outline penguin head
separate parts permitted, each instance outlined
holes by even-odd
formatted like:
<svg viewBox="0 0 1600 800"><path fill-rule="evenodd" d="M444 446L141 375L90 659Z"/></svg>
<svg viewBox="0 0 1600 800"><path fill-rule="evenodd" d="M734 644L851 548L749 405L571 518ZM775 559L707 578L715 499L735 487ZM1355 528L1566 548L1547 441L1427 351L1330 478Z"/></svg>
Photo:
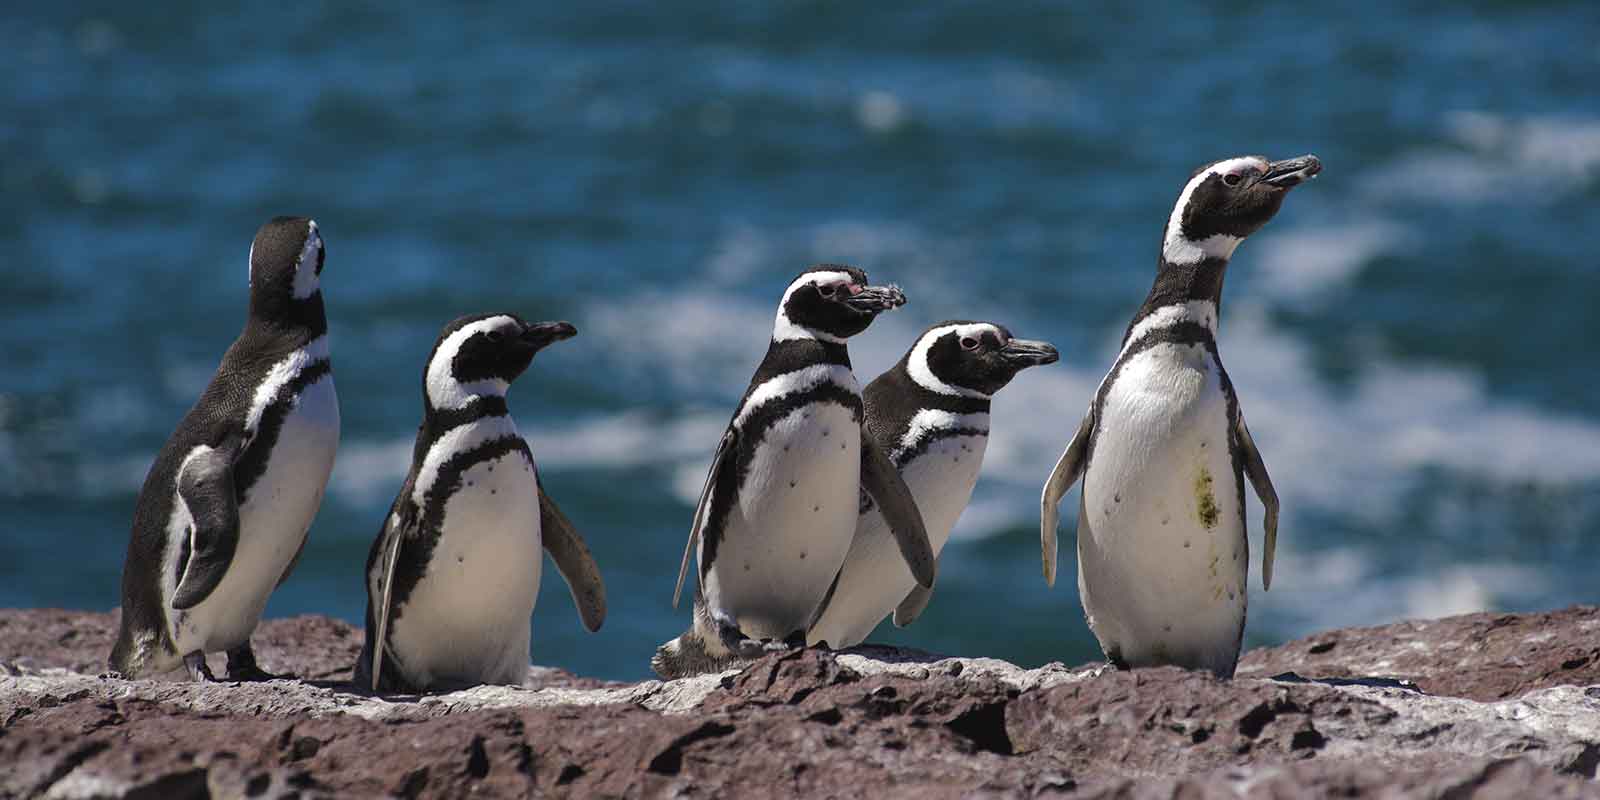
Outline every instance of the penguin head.
<svg viewBox="0 0 1600 800"><path fill-rule="evenodd" d="M946 321L933 326L923 333L904 359L903 365L913 381L924 388L939 394L987 398L1009 383L1016 374L1027 367L1053 363L1059 358L1056 348L1045 342L1015 338L1005 326L990 322Z"/></svg>
<svg viewBox="0 0 1600 800"><path fill-rule="evenodd" d="M462 408L479 396L504 396L510 385L528 366L537 352L552 343L575 336L577 330L567 322L528 323L515 314L492 313L460 317L446 326L433 347L424 375L425 392L429 410L446 410Z"/></svg>
<svg viewBox="0 0 1600 800"><path fill-rule="evenodd" d="M812 267L794 279L785 292L779 306L773 337L775 341L809 338L838 343L865 330L879 313L905 304L906 298L899 288L893 285L869 286L865 272L854 267L826 264Z"/></svg>
<svg viewBox="0 0 1600 800"><path fill-rule="evenodd" d="M275 316L291 315L297 306L317 300L320 290L320 277L325 257L325 247L317 225L312 219L304 217L278 216L260 226L252 244L249 259L249 281L253 314Z"/></svg>
<svg viewBox="0 0 1600 800"><path fill-rule="evenodd" d="M1237 245L1268 222L1278 211L1289 189L1315 177L1323 168L1316 155L1306 155L1274 162L1262 156L1243 156L1215 162L1202 167L1193 174L1181 193L1173 209L1164 235L1163 255L1170 263L1193 263L1209 258L1228 259Z"/></svg>

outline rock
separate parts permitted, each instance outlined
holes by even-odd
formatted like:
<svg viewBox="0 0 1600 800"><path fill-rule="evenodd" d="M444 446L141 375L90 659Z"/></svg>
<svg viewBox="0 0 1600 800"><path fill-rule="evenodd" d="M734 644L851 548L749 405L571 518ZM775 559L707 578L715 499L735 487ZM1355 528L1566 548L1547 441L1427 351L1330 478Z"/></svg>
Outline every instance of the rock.
<svg viewBox="0 0 1600 800"><path fill-rule="evenodd" d="M1600 607L1577 606L1557 611L1526 614L1479 613L1426 621L1407 621L1379 627L1336 630L1291 642L1282 646L1251 651L1241 660L1238 675L1265 678L1290 671L1305 676L1356 676L1393 678L1411 681L1424 692L1483 700L1504 699L1520 695L1532 689L1563 684L1590 685L1600 683Z"/></svg>
<svg viewBox="0 0 1600 800"><path fill-rule="evenodd" d="M742 670L669 682L613 683L533 667L523 687L483 687L430 696L374 696L344 684L360 645L360 631L336 620L310 616L265 622L255 638L263 667L300 677L255 684L196 684L183 680L98 677L115 628L115 614L0 610L0 793L0 797L418 796L871 796L1298 797L1303 796L1600 797L1600 667L1595 664L1597 609L1575 608L1543 614L1485 614L1326 633L1248 654L1233 682L1172 668L1125 672L1051 664L1031 670L989 658L948 658L914 650L867 646L840 652L810 650L771 654Z"/></svg>

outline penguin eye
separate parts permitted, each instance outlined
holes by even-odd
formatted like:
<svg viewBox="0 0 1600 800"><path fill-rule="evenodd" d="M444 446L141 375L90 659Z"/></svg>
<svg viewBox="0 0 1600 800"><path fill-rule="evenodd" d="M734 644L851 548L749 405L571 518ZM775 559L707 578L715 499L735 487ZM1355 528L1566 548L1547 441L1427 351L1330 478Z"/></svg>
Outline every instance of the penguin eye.
<svg viewBox="0 0 1600 800"><path fill-rule="evenodd" d="M1242 175L1235 173L1231 173L1223 176L1223 182L1230 187L1239 185L1242 181Z"/></svg>
<svg viewBox="0 0 1600 800"><path fill-rule="evenodd" d="M502 340L503 334L500 330L497 329L488 331L485 335L488 340L493 343L497 343Z"/></svg>
<svg viewBox="0 0 1600 800"><path fill-rule="evenodd" d="M832 284L822 284L818 286L818 290L821 295L826 298L833 297L836 291L836 287Z"/></svg>
<svg viewBox="0 0 1600 800"><path fill-rule="evenodd" d="M962 337L960 341L960 346L965 350L971 351L977 349L978 345L978 341L972 337Z"/></svg>

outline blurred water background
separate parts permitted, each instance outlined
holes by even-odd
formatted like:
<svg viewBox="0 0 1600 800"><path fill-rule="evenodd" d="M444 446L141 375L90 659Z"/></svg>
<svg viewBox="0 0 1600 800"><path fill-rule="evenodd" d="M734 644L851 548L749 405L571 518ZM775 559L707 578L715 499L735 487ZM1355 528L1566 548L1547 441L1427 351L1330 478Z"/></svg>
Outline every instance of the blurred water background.
<svg viewBox="0 0 1600 800"><path fill-rule="evenodd" d="M1033 664L1099 658L1076 599L1069 518L1059 586L1047 591L1038 571L1037 494L1151 282L1162 221L1192 167L1240 153L1322 156L1327 169L1236 255L1226 287L1220 348L1285 507L1274 590L1259 591L1259 507L1252 496L1251 646L1321 629L1483 609L1533 609L1600 600L1600 372L1593 349L1600 336L1600 5L1484 2L1314 5L1128 3L1113 10L1065 4L531 4L519 9L396 3L268 5L31 3L7 11L0 32L0 605L114 608L133 501L150 461L243 323L249 239L269 215L313 215L329 243L324 282L345 431L330 489L297 572L272 598L268 616L321 612L361 622L365 552L404 473L420 408L421 364L440 326L459 314L500 309L576 323L581 335L541 354L510 398L551 491L587 537L608 579L612 613L600 634L583 634L563 584L549 570L534 619L534 661L613 679L645 677L650 650L687 622L668 602L693 503L715 442L763 351L781 288L810 261L846 261L903 286L912 301L851 343L862 384L894 362L924 326L949 317L991 319L1060 347L1062 363L1026 372L999 395L982 480L947 552L933 605L913 629L880 628L877 640Z"/></svg>

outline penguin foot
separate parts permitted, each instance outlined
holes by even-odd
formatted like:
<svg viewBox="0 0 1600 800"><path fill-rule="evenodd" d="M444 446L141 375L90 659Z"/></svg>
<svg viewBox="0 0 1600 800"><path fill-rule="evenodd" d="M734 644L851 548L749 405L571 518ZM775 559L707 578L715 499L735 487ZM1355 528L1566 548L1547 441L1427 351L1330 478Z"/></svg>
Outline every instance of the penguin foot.
<svg viewBox="0 0 1600 800"><path fill-rule="evenodd" d="M257 663L251 646L248 642L240 647L227 651L227 680L237 682L255 682L272 680L291 676L281 676L266 672Z"/></svg>
<svg viewBox="0 0 1600 800"><path fill-rule="evenodd" d="M197 682L214 682L215 678L209 668L203 651L195 651L184 656L184 665L191 679Z"/></svg>

